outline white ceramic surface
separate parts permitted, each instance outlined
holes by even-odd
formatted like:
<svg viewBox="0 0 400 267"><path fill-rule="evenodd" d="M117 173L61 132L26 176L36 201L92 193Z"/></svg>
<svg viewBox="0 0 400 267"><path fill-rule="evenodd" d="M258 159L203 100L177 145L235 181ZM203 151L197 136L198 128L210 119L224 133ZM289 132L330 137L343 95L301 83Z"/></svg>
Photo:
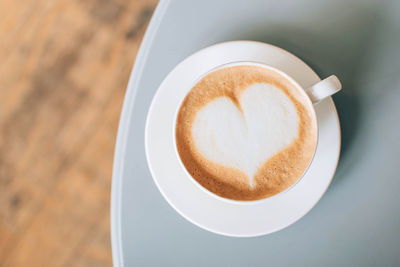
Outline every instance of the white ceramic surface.
<svg viewBox="0 0 400 267"><path fill-rule="evenodd" d="M278 196L250 205L239 205L221 200L213 197L197 186L190 180L176 155L173 139L174 116L181 100L188 91L195 80L207 71L223 64L239 61L251 61L263 63L276 68L286 73L298 82L303 88L307 88L320 81L319 77L300 59L286 51L274 46L259 42L245 41L236 41L216 45L206 48L194 54L183 61L167 76L160 86L154 98L148 114L145 136L146 154L152 176L160 191L172 207L184 217L193 223L209 231L224 235L241 237L262 235L274 232L284 228L297 221L309 211L315 205L325 192L331 181L336 168L340 152L340 127L335 107L332 100L328 98L322 101L315 106L319 127L319 134L318 145L314 159L306 174L292 189Z"/></svg>

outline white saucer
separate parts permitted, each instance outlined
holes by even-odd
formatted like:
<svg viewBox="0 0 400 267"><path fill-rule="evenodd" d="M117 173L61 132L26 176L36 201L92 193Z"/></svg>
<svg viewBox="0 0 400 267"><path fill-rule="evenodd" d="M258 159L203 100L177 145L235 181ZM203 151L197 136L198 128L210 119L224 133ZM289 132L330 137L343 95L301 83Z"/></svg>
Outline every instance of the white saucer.
<svg viewBox="0 0 400 267"><path fill-rule="evenodd" d="M306 214L316 204L326 191L334 175L340 154L340 126L335 106L331 98L326 99L318 104L315 108L319 124L319 134L318 145L314 159L306 174L291 190L270 199L251 205L239 205L217 199L206 193L197 186L187 176L175 153L173 138L174 116L180 102L189 90L197 78L211 69L223 64L238 61L251 61L264 63L281 70L287 73L306 89L320 80L316 73L300 59L283 49L263 43L250 41L235 41L215 45L204 49L188 57L172 70L162 83L153 99L148 115L145 132L146 156L153 179L164 197L175 210L188 220L200 227L212 232L228 236L245 237L264 235L280 230L294 223Z"/></svg>

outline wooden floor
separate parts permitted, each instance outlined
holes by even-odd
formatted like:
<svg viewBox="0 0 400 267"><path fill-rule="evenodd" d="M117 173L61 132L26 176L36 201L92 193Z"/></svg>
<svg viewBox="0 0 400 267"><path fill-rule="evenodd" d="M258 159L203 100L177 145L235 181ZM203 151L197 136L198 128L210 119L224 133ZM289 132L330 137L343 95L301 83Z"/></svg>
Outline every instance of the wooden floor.
<svg viewBox="0 0 400 267"><path fill-rule="evenodd" d="M156 5L156 0L0 0L0 266L108 266L112 265L110 239L110 193L113 153L121 107L131 68L147 24Z"/></svg>

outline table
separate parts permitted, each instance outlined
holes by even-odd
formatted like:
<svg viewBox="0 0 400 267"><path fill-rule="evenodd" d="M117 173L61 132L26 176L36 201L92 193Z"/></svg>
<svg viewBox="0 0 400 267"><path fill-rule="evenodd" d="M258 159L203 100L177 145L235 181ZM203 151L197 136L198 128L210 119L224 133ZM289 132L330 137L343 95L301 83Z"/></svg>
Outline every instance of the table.
<svg viewBox="0 0 400 267"><path fill-rule="evenodd" d="M398 172L400 143L399 137L400 93L400 20L397 13L400 9L400 1L313 1L309 0L293 1L241 1L237 0L199 1L170 0L160 2L152 19L140 49L126 94L118 136L113 175L112 210L112 241L114 265L119 266L263 266L357 266L400 265L400 195L398 191L400 181ZM336 175L326 194L311 212L292 226L273 234L256 238L231 238L209 233L191 224L173 210L162 197L151 178L144 155L144 127L147 111L151 100L161 81L174 66L193 52L218 42L241 39L256 40L277 45L297 55L314 68L321 77L336 73L343 83L343 91L334 96L342 126L342 155Z"/></svg>

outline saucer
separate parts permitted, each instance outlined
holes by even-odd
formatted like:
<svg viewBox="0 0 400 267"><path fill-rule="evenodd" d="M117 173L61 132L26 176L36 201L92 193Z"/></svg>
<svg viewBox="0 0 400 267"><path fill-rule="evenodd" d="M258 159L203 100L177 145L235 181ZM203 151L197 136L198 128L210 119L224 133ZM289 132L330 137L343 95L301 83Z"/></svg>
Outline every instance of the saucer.
<svg viewBox="0 0 400 267"><path fill-rule="evenodd" d="M314 207L326 191L334 175L340 154L340 127L335 105L330 97L322 101L315 106L319 128L318 144L314 158L308 170L302 179L290 190L275 197L249 205L240 205L215 198L201 189L188 177L175 152L173 131L175 115L180 102L190 89L196 79L215 67L232 62L241 61L250 61L263 63L281 70L296 80L302 87L306 88L320 81L319 77L308 65L292 54L275 46L263 43L250 41L234 41L215 45L199 51L179 63L168 75L161 84L151 104L147 119L145 133L145 144L147 161L153 178L159 190L170 205L180 214L195 225L212 232L223 235L239 237L247 237L265 235L282 229L296 222Z"/></svg>

